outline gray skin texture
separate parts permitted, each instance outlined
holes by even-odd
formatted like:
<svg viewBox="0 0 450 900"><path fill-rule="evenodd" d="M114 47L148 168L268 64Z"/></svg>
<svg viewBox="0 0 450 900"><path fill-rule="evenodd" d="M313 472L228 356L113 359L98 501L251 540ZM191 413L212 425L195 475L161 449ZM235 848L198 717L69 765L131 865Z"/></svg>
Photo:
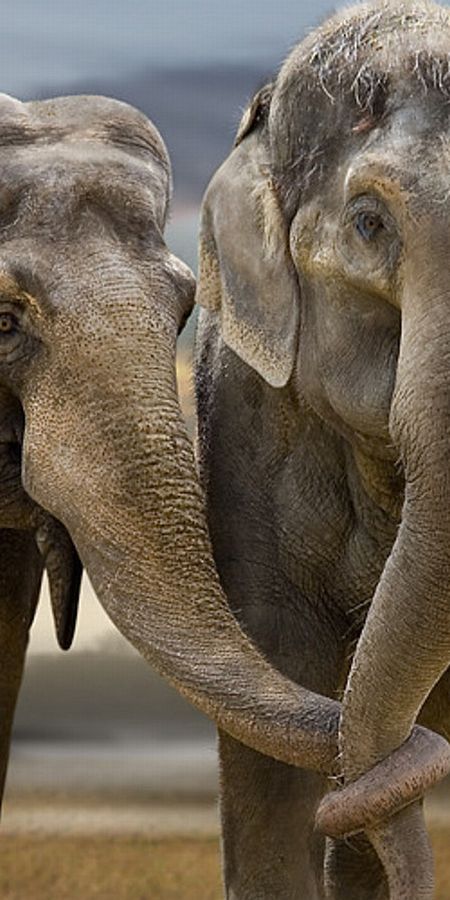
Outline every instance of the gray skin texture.
<svg viewBox="0 0 450 900"><path fill-rule="evenodd" d="M278 670L314 693L342 700L338 771L350 790L359 777L405 741L417 720L446 737L450 734L449 676L450 646L450 64L450 20L448 11L432 3L379 2L360 5L333 17L293 50L274 82L260 91L244 115L233 151L211 181L203 205L197 302L202 306L196 352L199 457L215 560L230 606L243 628ZM433 894L432 864L419 801L383 823L367 820L366 834L326 844L312 825L325 784L322 776L267 759L221 732L220 745L225 886L228 900L318 900L430 899ZM347 796L345 789L330 796L337 804Z"/></svg>
<svg viewBox="0 0 450 900"><path fill-rule="evenodd" d="M146 117L121 102L97 97L73 97L24 104L0 94L0 659L0 790L5 776L12 719L43 568L48 570L59 642L67 648L72 637L82 564L86 569L100 600L121 632L163 676L235 738L284 761L330 771L336 752L340 706L335 699L315 697L275 669L248 639L228 607L215 569L207 529L204 501L177 395L175 369L176 336L193 305L194 281L191 271L167 250L163 237L170 192L170 165L163 141Z"/></svg>

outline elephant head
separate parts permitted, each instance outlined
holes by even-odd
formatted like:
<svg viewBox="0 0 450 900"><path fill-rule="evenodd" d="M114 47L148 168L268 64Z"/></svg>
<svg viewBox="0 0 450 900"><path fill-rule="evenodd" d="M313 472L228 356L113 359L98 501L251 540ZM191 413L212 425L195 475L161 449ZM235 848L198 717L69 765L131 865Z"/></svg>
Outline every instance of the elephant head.
<svg viewBox="0 0 450 900"><path fill-rule="evenodd" d="M3 96L0 108L0 527L33 532L45 559L53 589L61 642L69 644L82 562L105 609L127 639L189 699L237 737L266 752L295 763L313 754L316 766L328 770L335 754L339 706L335 701L312 697L274 671L240 630L225 601L213 563L202 497L191 446L178 403L174 360L177 335L193 305L194 281L190 270L167 249L163 236L170 191L170 166L164 143L146 117L121 102L95 97L62 98L25 104Z"/></svg>
<svg viewBox="0 0 450 900"><path fill-rule="evenodd" d="M425 699L450 662L450 19L447 11L431 3L387 2L361 4L332 18L293 51L274 82L259 92L243 119L233 152L211 182L204 204L198 301L220 318L223 341L276 390L287 385L346 439L365 490L399 528L358 643L344 697L340 731L341 771L349 784L407 740ZM413 896L429 896L424 886Z"/></svg>

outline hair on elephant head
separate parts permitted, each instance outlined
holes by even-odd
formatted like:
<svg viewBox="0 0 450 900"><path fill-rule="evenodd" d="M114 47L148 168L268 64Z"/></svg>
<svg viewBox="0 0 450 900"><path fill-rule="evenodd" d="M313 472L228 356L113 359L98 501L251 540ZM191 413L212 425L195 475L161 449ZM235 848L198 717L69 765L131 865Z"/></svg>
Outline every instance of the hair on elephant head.
<svg viewBox="0 0 450 900"><path fill-rule="evenodd" d="M433 3L382 0L339 12L293 50L273 83L260 90L243 119L233 151L211 181L203 206L198 303L207 309L224 343L271 389L287 388L322 422L348 447L361 494L353 499L353 523L361 513L362 493L394 524L392 543L380 567L373 600L357 647L344 696L340 734L343 774L349 783L405 742L428 695L450 662L450 473L449 462L450 406L449 323L450 19L448 11ZM429 868L424 863L421 884L410 896L429 896ZM371 569L370 552L354 563ZM379 837L378 847L386 859L388 843ZM344 807L345 790L334 802L336 810Z"/></svg>

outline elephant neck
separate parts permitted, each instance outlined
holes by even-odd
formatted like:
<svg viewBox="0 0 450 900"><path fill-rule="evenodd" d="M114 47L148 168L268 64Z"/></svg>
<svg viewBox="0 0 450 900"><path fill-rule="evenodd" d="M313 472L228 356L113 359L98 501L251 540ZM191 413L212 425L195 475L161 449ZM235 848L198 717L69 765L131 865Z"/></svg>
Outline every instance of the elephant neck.
<svg viewBox="0 0 450 900"><path fill-rule="evenodd" d="M332 452L334 459L333 467L335 472L340 471L339 491L343 481L347 488L346 492L358 520L368 525L372 519L378 522L377 531L383 528L384 521L387 536L392 533L392 542L401 518L405 487L404 471L398 461L398 454L392 444L387 428L379 434L366 434L356 431L333 410L325 398L319 403L313 401L308 392L300 390L297 395L298 417L303 423L302 440L306 447L314 434L312 449L322 447L321 454Z"/></svg>
<svg viewBox="0 0 450 900"><path fill-rule="evenodd" d="M404 497L404 473L392 460L383 458L371 451L354 444L351 448L349 453L354 471L357 476L361 498L373 504L397 525L400 521ZM354 478L350 476L349 481L354 484Z"/></svg>
<svg viewBox="0 0 450 900"><path fill-rule="evenodd" d="M272 607L274 593L283 596L287 585L295 603L306 595L313 602L326 603L346 616L366 598L370 601L395 539L403 500L402 476L396 477L395 460L389 457L389 447L375 445L341 429L317 411L293 383L281 389L273 389L223 345L210 343L200 361L197 373L199 416L199 464L209 500L208 514L216 561L230 601L238 615L243 606L243 596L253 597L255 574L258 570L258 597ZM250 562L238 582L235 575L237 558ZM359 613L354 627L359 627L361 619Z"/></svg>
<svg viewBox="0 0 450 900"><path fill-rule="evenodd" d="M327 533L326 522L329 517L333 528L326 542L326 552L331 558L330 572L325 574L333 596L343 608L350 622L349 629L352 639L358 634L371 599L395 540L401 519L404 500L404 474L391 447L379 440L374 440L342 431L322 417L300 398L299 417L303 422L298 434L295 451L297 472L304 473L304 459L312 460L309 472L300 475L299 493L308 496L313 483L316 496L314 507L314 518L305 527L310 531L302 543L311 546L311 535L318 550L318 577L320 585L324 583L323 558L324 537ZM317 533L321 536L323 542L317 541Z"/></svg>

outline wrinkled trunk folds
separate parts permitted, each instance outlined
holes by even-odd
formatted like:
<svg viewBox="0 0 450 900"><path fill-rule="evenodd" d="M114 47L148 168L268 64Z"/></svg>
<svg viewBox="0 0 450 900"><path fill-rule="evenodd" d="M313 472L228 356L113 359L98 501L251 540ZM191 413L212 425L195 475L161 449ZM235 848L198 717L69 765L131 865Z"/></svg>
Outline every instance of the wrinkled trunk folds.
<svg viewBox="0 0 450 900"><path fill-rule="evenodd" d="M448 319L448 293L435 285L432 292L407 290L403 314L403 327L396 388L392 405L391 432L403 462L406 481L405 500L401 524L396 541L380 581L358 645L345 693L341 726L341 745L344 774L347 782L353 781L406 740L427 696L450 663L450 342L443 323ZM373 842L388 865L391 859L391 898L431 897L429 853L425 851L419 867L423 875L421 887L407 888L399 878L404 862L400 845L411 844L411 834L416 833L421 816L420 809L412 807L401 816L396 831L393 824L373 833ZM395 832L398 836L399 854L395 864L392 837Z"/></svg>
<svg viewBox="0 0 450 900"><path fill-rule="evenodd" d="M328 772L337 751L338 703L309 693L285 679L268 664L242 632L228 608L216 574L206 528L203 500L197 484L192 452L173 393L172 398L161 397L157 423L154 414L149 414L147 423L149 446L137 466L144 466L126 475L141 485L136 505L130 505L130 494L116 495L108 513L105 506L94 532L89 521L80 530L75 524L71 532L101 603L121 632L164 677L218 724L239 739L272 756Z"/></svg>
<svg viewBox="0 0 450 900"><path fill-rule="evenodd" d="M290 763L329 773L336 755L340 703L302 689L275 670L244 634L229 609L215 570L207 529L203 497L196 474L192 448L178 404L175 373L175 343L178 324L155 313L154 319L146 316L148 331L134 355L129 353L129 340L122 343L123 315L117 326L117 339L97 376L94 366L98 357L94 346L85 375L64 370L66 406L70 404L70 433L64 434L54 391L55 374L24 401L26 423L24 453L27 491L36 499L40 498L68 530L102 605L121 632L151 664L193 703L236 738L265 753ZM38 452L44 441L52 448L51 472L45 476ZM56 414L47 414L44 435L40 412L44 404ZM90 354L89 334L82 347ZM97 403L100 383L104 402ZM85 394L80 401L80 382ZM78 387L71 391L71 378Z"/></svg>
<svg viewBox="0 0 450 900"><path fill-rule="evenodd" d="M398 536L379 583L355 656L347 687L342 718L342 746L346 777L352 780L387 755L407 738L425 699L450 662L450 344L441 326L443 301L448 306L447 295L440 294L426 315L418 316L414 299L410 299L411 313L405 312L396 389L393 404L391 432L402 456L406 479L405 502Z"/></svg>

